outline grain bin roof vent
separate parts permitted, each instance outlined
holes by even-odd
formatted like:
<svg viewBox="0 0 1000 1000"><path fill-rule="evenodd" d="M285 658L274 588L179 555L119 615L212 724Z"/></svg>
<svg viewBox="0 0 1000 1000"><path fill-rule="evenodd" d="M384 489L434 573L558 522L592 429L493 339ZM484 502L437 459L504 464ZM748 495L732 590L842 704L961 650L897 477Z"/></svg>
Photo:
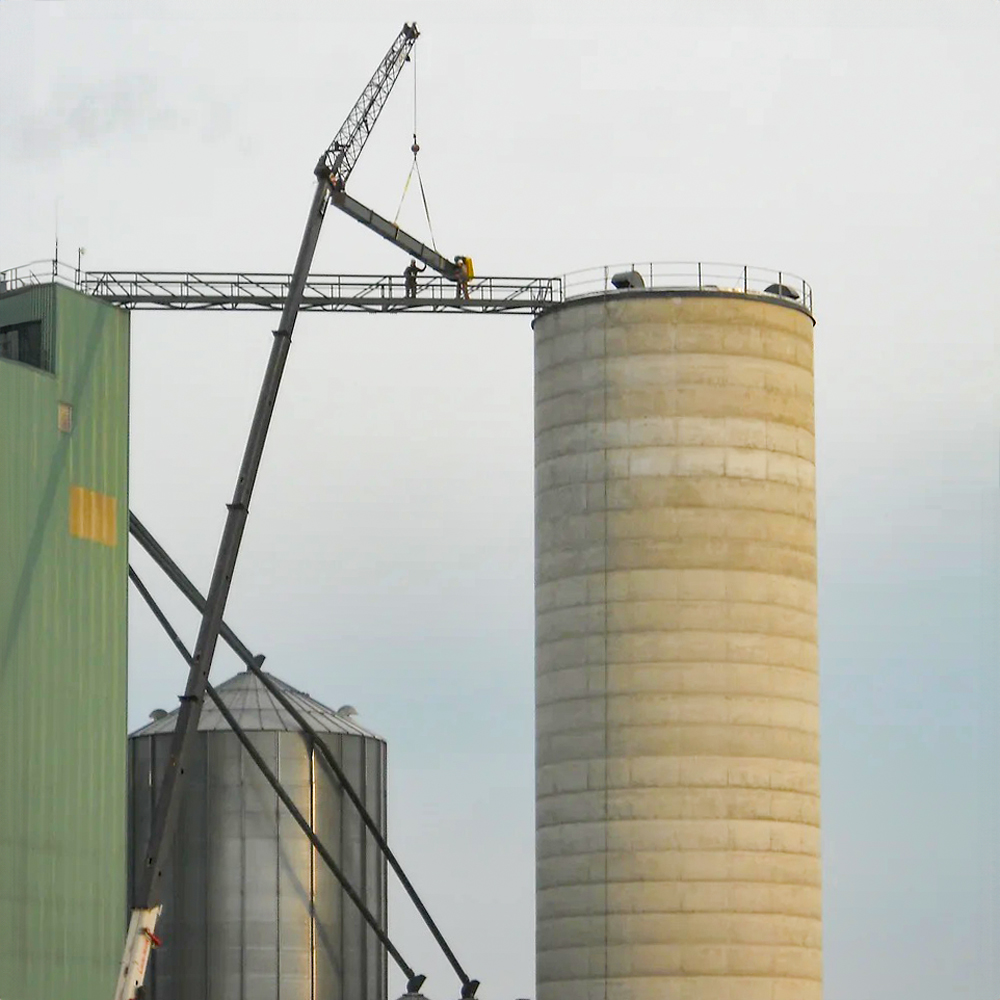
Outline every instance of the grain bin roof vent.
<svg viewBox="0 0 1000 1000"><path fill-rule="evenodd" d="M246 671L231 678L218 686L216 690L243 730L251 732L270 731L300 731L291 716L275 699L253 673ZM272 680L318 733L335 733L371 737L375 735L357 723L346 713L336 712L268 673ZM229 726L214 704L206 697L197 731L229 731ZM131 735L144 736L174 731L179 710L164 714Z"/></svg>

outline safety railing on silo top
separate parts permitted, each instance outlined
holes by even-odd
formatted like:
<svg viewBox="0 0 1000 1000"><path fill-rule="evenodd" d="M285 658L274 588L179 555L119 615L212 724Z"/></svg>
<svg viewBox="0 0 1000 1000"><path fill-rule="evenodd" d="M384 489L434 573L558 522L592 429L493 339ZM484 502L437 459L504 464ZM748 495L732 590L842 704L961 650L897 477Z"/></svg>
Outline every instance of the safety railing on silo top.
<svg viewBox="0 0 1000 1000"><path fill-rule="evenodd" d="M812 287L803 278L783 270L745 265L711 262L628 262L589 268L568 273L562 277L565 299L610 292L643 289L722 292L761 296L772 296L796 303L812 315L813 307Z"/></svg>

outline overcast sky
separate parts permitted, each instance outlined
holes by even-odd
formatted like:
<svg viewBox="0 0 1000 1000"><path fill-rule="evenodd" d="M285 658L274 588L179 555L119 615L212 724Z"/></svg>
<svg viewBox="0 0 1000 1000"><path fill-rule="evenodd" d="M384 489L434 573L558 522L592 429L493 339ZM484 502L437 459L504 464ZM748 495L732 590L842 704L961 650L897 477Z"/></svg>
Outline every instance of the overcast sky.
<svg viewBox="0 0 1000 1000"><path fill-rule="evenodd" d="M1000 672L998 668L998 386L995 330L1000 309L1000 1L990 0L839 2L421 3L260 5L0 2L0 268L51 256L57 225L62 256L94 269L290 270L313 188L312 168L405 19L416 19L420 157L437 241L445 254L470 253L480 274L550 275L617 261L729 261L781 268L804 276L815 288L819 508L826 1000L995 1000L1000 988ZM236 574L228 620L279 676L334 707L350 701L391 746L390 838L486 1000L533 996L533 621L532 338L528 318L329 315L300 318ZM132 323L131 507L204 590L207 583L276 317L134 313ZM392 217L410 164L414 67L408 67L350 183L354 196ZM179 659L137 598L130 620L130 729L156 707L173 708L185 677ZM314 271L399 274L407 259L349 219L329 215ZM392 931L437 1000L456 995L454 978L396 897ZM133 561L193 641L196 623L137 552ZM401 221L425 239L420 203L411 196ZM240 665L221 651L213 675L229 677Z"/></svg>

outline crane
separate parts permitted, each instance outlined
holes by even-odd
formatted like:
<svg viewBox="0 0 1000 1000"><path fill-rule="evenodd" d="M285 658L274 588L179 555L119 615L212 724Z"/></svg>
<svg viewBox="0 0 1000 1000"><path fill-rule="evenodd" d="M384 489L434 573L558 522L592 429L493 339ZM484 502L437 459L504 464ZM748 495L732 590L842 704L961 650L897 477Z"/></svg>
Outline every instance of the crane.
<svg viewBox="0 0 1000 1000"><path fill-rule="evenodd" d="M409 51L419 35L416 25L405 25L397 39L378 68L330 146L321 157L316 169L317 177L325 176L329 181L329 195L334 206L447 278L456 281L461 279L461 262L469 259L461 256L451 261L402 230L396 225L346 194L345 186L404 62L409 59Z"/></svg>
<svg viewBox="0 0 1000 1000"><path fill-rule="evenodd" d="M196 732L206 694L213 696L209 676L249 510L249 506L300 307L327 207L329 202L449 279L462 282L466 274L461 256L452 262L347 195L345 185L419 34L416 25L405 23L338 132L313 168L317 184L269 356L236 483L219 546L194 649L184 655L190 667L163 780L153 813L150 835L127 933L123 957L115 992L115 1000L136 1000L141 997L150 951L159 942L154 931L162 908L159 898L166 852L177 822L192 734ZM423 981L392 947L390 951L407 977L407 993L417 993ZM478 984L463 973L463 996L472 997Z"/></svg>

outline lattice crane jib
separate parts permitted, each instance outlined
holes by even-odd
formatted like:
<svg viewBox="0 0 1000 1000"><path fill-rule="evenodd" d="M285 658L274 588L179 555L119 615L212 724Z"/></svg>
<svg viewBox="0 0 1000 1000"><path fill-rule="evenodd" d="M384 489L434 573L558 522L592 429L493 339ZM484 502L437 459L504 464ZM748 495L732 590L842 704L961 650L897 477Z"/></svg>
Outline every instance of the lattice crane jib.
<svg viewBox="0 0 1000 1000"><path fill-rule="evenodd" d="M316 171L324 171L335 190L342 190L359 157L404 65L410 59L410 52L419 34L415 24L405 24L321 159Z"/></svg>
<svg viewBox="0 0 1000 1000"><path fill-rule="evenodd" d="M460 283L462 290L466 290L471 264L468 258L460 257L450 260L400 228L394 221L390 221L348 195L345 189L347 181L385 104L419 34L416 24L405 24L329 146L316 165L316 175L329 181L331 198L335 207L448 279Z"/></svg>

